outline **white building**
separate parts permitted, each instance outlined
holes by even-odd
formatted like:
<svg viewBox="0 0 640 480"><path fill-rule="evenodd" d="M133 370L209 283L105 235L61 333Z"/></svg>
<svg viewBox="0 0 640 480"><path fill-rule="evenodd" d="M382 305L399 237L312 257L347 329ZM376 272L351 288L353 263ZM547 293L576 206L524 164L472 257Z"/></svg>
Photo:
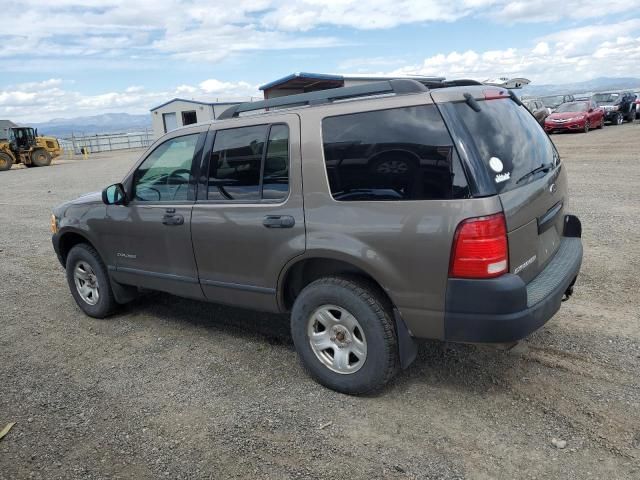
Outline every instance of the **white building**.
<svg viewBox="0 0 640 480"><path fill-rule="evenodd" d="M215 120L221 113L231 106L241 103L245 100L233 102L209 102L175 98L151 109L152 125L155 139L163 135L163 134L180 127L187 125Z"/></svg>

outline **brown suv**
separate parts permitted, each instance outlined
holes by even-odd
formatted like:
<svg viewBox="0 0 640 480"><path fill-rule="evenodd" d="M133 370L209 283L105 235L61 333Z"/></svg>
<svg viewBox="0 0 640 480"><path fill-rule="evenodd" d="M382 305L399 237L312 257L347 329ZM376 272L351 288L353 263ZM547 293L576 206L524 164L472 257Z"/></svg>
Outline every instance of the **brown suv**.
<svg viewBox="0 0 640 480"><path fill-rule="evenodd" d="M144 287L185 297L273 312L291 312L292 336L302 364L321 384L346 393L364 393L380 387L415 358L416 340L427 338L461 342L514 343L546 323L571 293L582 259L580 220L566 213L568 177L555 148L536 120L509 91L472 82L395 80L278 98L231 107L218 121L174 130L157 141L120 183L55 208L52 218L53 246L66 272L71 292L80 308L90 316L105 317Z"/></svg>

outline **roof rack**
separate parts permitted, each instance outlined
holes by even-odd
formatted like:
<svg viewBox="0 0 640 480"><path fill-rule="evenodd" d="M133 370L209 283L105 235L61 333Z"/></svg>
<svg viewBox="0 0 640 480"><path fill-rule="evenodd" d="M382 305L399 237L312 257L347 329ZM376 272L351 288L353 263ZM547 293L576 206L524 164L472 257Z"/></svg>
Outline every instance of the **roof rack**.
<svg viewBox="0 0 640 480"><path fill-rule="evenodd" d="M426 92L428 88L424 83L411 79L394 79L390 80L354 86L329 89L300 94L278 97L261 101L243 103L228 108L217 117L218 120L228 119L236 117L242 113L276 107L290 107L325 104L334 101L368 96L390 94L405 94Z"/></svg>

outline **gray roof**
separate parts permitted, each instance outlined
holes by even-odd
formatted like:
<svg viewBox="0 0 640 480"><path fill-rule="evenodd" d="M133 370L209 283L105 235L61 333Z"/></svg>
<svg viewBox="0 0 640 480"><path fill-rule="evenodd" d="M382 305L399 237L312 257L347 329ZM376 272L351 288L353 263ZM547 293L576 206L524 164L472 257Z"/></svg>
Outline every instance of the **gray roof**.
<svg viewBox="0 0 640 480"><path fill-rule="evenodd" d="M204 105L208 105L212 106L217 105L235 105L243 102L239 101L235 102L212 102L200 101L189 99L178 98L174 98L168 101L167 101L162 104L152 108L149 110L152 112L169 104L177 101L190 103Z"/></svg>
<svg viewBox="0 0 640 480"><path fill-rule="evenodd" d="M0 139L4 139L8 138L7 130L10 128L18 127L18 125L14 123L9 120L0 120Z"/></svg>

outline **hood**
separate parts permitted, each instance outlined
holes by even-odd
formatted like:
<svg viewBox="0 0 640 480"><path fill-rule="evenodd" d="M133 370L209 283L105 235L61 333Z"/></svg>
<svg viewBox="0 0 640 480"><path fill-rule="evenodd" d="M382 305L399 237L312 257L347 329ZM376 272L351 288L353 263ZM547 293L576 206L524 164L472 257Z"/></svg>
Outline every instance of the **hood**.
<svg viewBox="0 0 640 480"><path fill-rule="evenodd" d="M576 117L582 117L587 114L585 113L587 112L556 112L549 115L548 119L553 119L551 120L558 119L568 119Z"/></svg>
<svg viewBox="0 0 640 480"><path fill-rule="evenodd" d="M94 192L84 194L77 198L67 203L74 204L97 203L95 202L102 203L102 191Z"/></svg>
<svg viewBox="0 0 640 480"><path fill-rule="evenodd" d="M53 209L53 213L58 217L62 216L67 209L71 206L87 205L92 204L102 204L102 193L100 190L99 192L95 192L84 194L77 198L73 200L64 203L57 206Z"/></svg>

